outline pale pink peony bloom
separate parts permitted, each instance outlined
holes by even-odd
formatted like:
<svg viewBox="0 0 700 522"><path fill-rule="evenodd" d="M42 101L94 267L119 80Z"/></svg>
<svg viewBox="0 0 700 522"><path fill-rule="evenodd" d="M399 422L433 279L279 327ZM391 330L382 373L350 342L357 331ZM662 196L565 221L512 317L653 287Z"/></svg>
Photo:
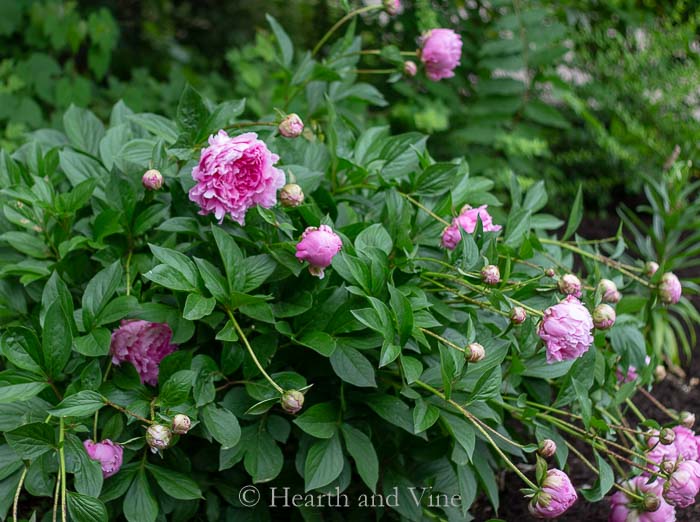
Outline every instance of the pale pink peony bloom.
<svg viewBox="0 0 700 522"><path fill-rule="evenodd" d="M422 39L422 47L420 51L420 59L424 63L428 78L433 81L454 77L454 69L459 65L461 56L462 46L461 36L452 30L440 28L429 31Z"/></svg>
<svg viewBox="0 0 700 522"><path fill-rule="evenodd" d="M558 288L561 293L568 295L572 295L575 297L580 298L582 294L582 285L580 279L576 275L568 273L562 276L558 283Z"/></svg>
<svg viewBox="0 0 700 522"><path fill-rule="evenodd" d="M698 460L699 455L694 431L686 427L680 425L674 427L673 431L675 434L675 439L674 444L678 450L678 454L683 458L687 460Z"/></svg>
<svg viewBox="0 0 700 522"><path fill-rule="evenodd" d="M682 293L682 286L677 276L671 272L668 272L663 275L659 284L659 294L663 303L668 304L674 304L679 301Z"/></svg>
<svg viewBox="0 0 700 522"><path fill-rule="evenodd" d="M556 469L548 469L546 478L541 485L541 490L535 494L528 507L531 514L537 518L551 519L559 517L573 505L577 499L577 494L567 474L560 470Z"/></svg>
<svg viewBox="0 0 700 522"><path fill-rule="evenodd" d="M273 207L277 200L277 191L286 183L283 171L274 167L279 158L276 154L271 153L264 142L258 139L256 133L246 133L230 138L225 131L221 130L215 135L209 136L209 146L202 150L199 164L193 169L192 176L197 183L189 192L189 198L200 206L200 214L205 215L213 213L220 224L227 213L235 221L243 226L247 209L257 205L267 208Z"/></svg>
<svg viewBox="0 0 700 522"><path fill-rule="evenodd" d="M100 462L104 479L112 476L118 472L122 465L123 459L123 449L120 445L113 443L109 438L97 443L89 439L82 442L89 457L93 460Z"/></svg>
<svg viewBox="0 0 700 522"><path fill-rule="evenodd" d="M700 463L694 460L687 460L679 463L676 469L671 475L664 488L664 498L668 503L677 507L684 508L689 506L695 503L695 498L700 490Z"/></svg>
<svg viewBox="0 0 700 522"><path fill-rule="evenodd" d="M663 483L657 480L647 484L648 478L641 476L637 476L621 484L626 488L644 497L651 506L659 506L653 511L646 511L642 502L629 497L620 490L611 496L611 509L608 520L610 522L676 522L675 509L663 499Z"/></svg>
<svg viewBox="0 0 700 522"><path fill-rule="evenodd" d="M278 129L281 135L288 138L295 138L301 135L304 129L304 124L300 117L296 113L291 113L284 118L279 124Z"/></svg>
<svg viewBox="0 0 700 522"><path fill-rule="evenodd" d="M559 303L545 310L543 318L538 329L538 334L545 343L547 363L551 363L578 358L587 352L593 341L591 333L593 323L591 315L582 303L574 295L569 295Z"/></svg>
<svg viewBox="0 0 700 522"><path fill-rule="evenodd" d="M487 210L487 205L483 205L477 208L473 208L467 205L461 210L459 215L452 220L452 224L444 229L441 241L442 247L453 250L461 239L460 231L460 227L467 233L471 234L475 231L479 218L482 223L483 231L487 232L496 231L500 231L502 227L499 225L494 225L491 216Z"/></svg>
<svg viewBox="0 0 700 522"><path fill-rule="evenodd" d="M301 261L307 261L309 264L309 272L320 279L324 278L324 269L330 265L334 256L342 249L342 241L338 235L327 225L320 225L320 227L309 227L303 232L302 239L296 246L296 257Z"/></svg>
<svg viewBox="0 0 700 522"><path fill-rule="evenodd" d="M112 333L110 349L113 364L118 365L125 361L130 363L135 367L143 382L153 386L157 385L158 371L159 364L163 358L177 349L177 345L171 343L172 331L166 323L156 323L140 320L122 320L119 328Z"/></svg>

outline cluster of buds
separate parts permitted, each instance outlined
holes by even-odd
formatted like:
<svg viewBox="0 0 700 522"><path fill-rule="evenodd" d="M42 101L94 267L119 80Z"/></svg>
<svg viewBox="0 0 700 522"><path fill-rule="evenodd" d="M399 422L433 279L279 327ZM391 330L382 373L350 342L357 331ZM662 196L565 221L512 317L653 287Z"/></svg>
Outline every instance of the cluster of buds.
<svg viewBox="0 0 700 522"><path fill-rule="evenodd" d="M176 414L173 418L170 428L163 424L156 423L148 427L145 437L147 443L153 453L165 450L173 443L173 434L180 435L184 435L188 433L192 425L192 421L187 415L181 414Z"/></svg>

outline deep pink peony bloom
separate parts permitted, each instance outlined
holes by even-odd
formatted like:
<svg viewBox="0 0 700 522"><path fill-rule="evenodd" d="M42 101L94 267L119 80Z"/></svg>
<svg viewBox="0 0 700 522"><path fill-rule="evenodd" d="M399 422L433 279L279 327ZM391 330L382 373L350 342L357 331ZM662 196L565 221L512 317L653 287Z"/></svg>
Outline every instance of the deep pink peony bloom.
<svg viewBox="0 0 700 522"><path fill-rule="evenodd" d="M460 227L467 233L473 233L476 228L478 219L481 220L484 232L499 231L503 228L499 225L494 225L491 216L487 210L487 205L483 205L477 208L473 208L466 205L457 217L452 220L452 224L444 229L441 241L442 247L453 250L461 239L460 231Z"/></svg>
<svg viewBox="0 0 700 522"><path fill-rule="evenodd" d="M574 295L569 295L558 304L546 309L538 330L538 334L545 343L547 363L551 363L578 358L586 352L594 341L591 332L594 325L590 314L583 304Z"/></svg>
<svg viewBox="0 0 700 522"><path fill-rule="evenodd" d="M682 286L677 276L671 272L664 273L659 284L659 294L663 303L670 304L674 304L679 301L682 293Z"/></svg>
<svg viewBox="0 0 700 522"><path fill-rule="evenodd" d="M422 47L420 51L420 59L424 63L428 78L433 81L454 77L454 69L459 65L461 56L462 46L461 36L452 30L440 28L429 31L422 39Z"/></svg>
<svg viewBox="0 0 700 522"><path fill-rule="evenodd" d="M296 257L301 261L307 261L309 264L309 272L313 275L323 279L324 275L324 269L330 265L334 256L342 249L342 241L338 235L327 225L320 225L320 227L309 227L303 232L302 239L296 246Z"/></svg>
<svg viewBox="0 0 700 522"><path fill-rule="evenodd" d="M141 378L142 382L153 386L157 385L159 363L163 358L177 349L177 345L171 343L172 331L166 323L156 323L140 320L122 320L119 328L112 333L110 350L113 364L118 365L125 361L130 362L135 367Z"/></svg>
<svg viewBox="0 0 700 522"><path fill-rule="evenodd" d="M93 441L89 439L83 442L86 451L91 460L100 461L102 472L105 479L117 473L122 466L123 458L123 447L114 443L110 439L106 439L99 443Z"/></svg>
<svg viewBox="0 0 700 522"><path fill-rule="evenodd" d="M557 469L548 469L546 478L541 485L541 489L533 498L529 504L529 510L531 514L537 518L552 519L560 516L572 506L577 501L577 494L567 474Z"/></svg>
<svg viewBox="0 0 700 522"><path fill-rule="evenodd" d="M675 437L674 444L678 452L678 455L687 460L698 460L699 455L694 431L683 426L674 426Z"/></svg>
<svg viewBox="0 0 700 522"><path fill-rule="evenodd" d="M664 487L665 492L664 497L667 502L677 507L685 508L691 505L695 502L695 498L700 490L700 463L694 460L687 460L679 463L677 467Z"/></svg>
<svg viewBox="0 0 700 522"><path fill-rule="evenodd" d="M193 169L192 176L197 183L189 192L189 198L200 206L202 215L213 213L220 223L228 212L232 219L243 225L247 210L257 204L267 209L277 202L277 191L286 183L283 171L274 167L279 158L276 154L271 153L264 142L258 139L256 133L247 133L230 138L225 131L221 130L215 135L209 136L209 147L202 149L199 164Z"/></svg>
<svg viewBox="0 0 700 522"><path fill-rule="evenodd" d="M619 491L612 495L611 500L611 509L608 520L610 522L675 522L676 518L675 513L675 508L667 503L663 498L663 484L658 480L648 483L647 477L637 476L622 484L628 489L642 496L656 497L659 502L659 507L654 511L645 511L640 502L635 499L631 499L623 492Z"/></svg>

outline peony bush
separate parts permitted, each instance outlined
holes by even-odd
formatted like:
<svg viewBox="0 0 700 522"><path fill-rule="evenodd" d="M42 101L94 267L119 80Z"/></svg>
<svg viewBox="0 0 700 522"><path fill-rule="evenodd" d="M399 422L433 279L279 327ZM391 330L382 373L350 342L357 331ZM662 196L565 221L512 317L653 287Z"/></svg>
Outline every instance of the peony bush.
<svg viewBox="0 0 700 522"><path fill-rule="evenodd" d="M499 477L505 469L508 489L518 488L533 517L555 519L578 502L598 502L610 495L610 520L674 520L675 511L693 504L700 485L694 414L669 410L648 392L661 361L639 332L650 325L649 309L676 306L684 289L678 278L651 260L628 256L622 236L593 242L574 235L584 212L579 197L566 224L544 212L548 194L542 181L526 187L513 175L505 192L491 179L470 175L467 157L437 163L426 150L426 137L416 133L394 134L369 120L367 106L386 104L378 89L359 80L361 58L376 51L392 65L389 75L407 75L417 82L448 81L459 65L462 42L450 28L435 28L423 37L420 50L363 50L352 19L358 14L400 10L399 2L353 10L309 52L296 52L278 21L268 19L278 41L278 94L265 121L243 120L244 100L214 103L186 87L174 118L135 112L118 102L106 126L88 110L71 107L63 117L63 131L40 129L14 154L1 153L0 318L2 322L0 389L0 513L13 519L144 522L160 520L317 519L340 508L345 519L371 510L388 519L473 520L475 502L499 506ZM573 457L591 469L589 485L575 483L566 471ZM661 421L645 417L634 403L649 400L659 408ZM279 512L280 489L303 499ZM344 494L347 504L328 503Z"/></svg>

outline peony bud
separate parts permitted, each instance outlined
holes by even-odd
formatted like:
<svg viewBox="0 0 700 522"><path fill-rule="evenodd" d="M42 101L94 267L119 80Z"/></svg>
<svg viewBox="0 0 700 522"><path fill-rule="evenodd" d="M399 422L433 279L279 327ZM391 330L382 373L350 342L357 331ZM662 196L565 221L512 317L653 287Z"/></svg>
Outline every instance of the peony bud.
<svg viewBox="0 0 700 522"><path fill-rule="evenodd" d="M659 435L659 442L664 445L670 445L674 443L676 436L675 432L669 428L663 428Z"/></svg>
<svg viewBox="0 0 700 522"><path fill-rule="evenodd" d="M157 451L166 449L170 446L172 435L170 428L160 424L153 424L146 430L146 440L153 453L156 453Z"/></svg>
<svg viewBox="0 0 700 522"><path fill-rule="evenodd" d="M556 443L550 439L545 439L540 442L538 452L542 457L546 458L550 458L556 453L557 447Z"/></svg>
<svg viewBox="0 0 700 522"><path fill-rule="evenodd" d="M403 71L406 76L410 77L414 77L417 73L417 66L415 62L409 60L404 62Z"/></svg>
<svg viewBox="0 0 700 522"><path fill-rule="evenodd" d="M661 301L666 304L676 304L680 299L682 292L681 284L676 275L671 272L668 272L663 274L658 288Z"/></svg>
<svg viewBox="0 0 700 522"><path fill-rule="evenodd" d="M309 262L309 272L314 276L320 279L324 279L324 271L331 263L333 258L342 248L342 241L338 235L327 225L321 225L318 227L307 227L303 233L301 241L296 246L296 259Z"/></svg>
<svg viewBox="0 0 700 522"><path fill-rule="evenodd" d="M142 183L144 187L148 190L158 190L162 187L163 183L163 177L159 171L155 169L150 169L145 172L142 177Z"/></svg>
<svg viewBox="0 0 700 522"><path fill-rule="evenodd" d="M648 261L645 265L644 269L644 273L647 277L651 278L658 270L659 268L659 264L653 261Z"/></svg>
<svg viewBox="0 0 700 522"><path fill-rule="evenodd" d="M545 274L546 276L551 278L555 277L556 273L554 269L553 268L549 268L545 270Z"/></svg>
<svg viewBox="0 0 700 522"><path fill-rule="evenodd" d="M644 496L643 507L646 512L654 512L658 511L661 505L661 501L658 496L652 494L648 494Z"/></svg>
<svg viewBox="0 0 700 522"><path fill-rule="evenodd" d="M614 325L616 318L615 310L609 304L599 304L594 310L592 316L594 325L597 329L606 330L610 328Z"/></svg>
<svg viewBox="0 0 700 522"><path fill-rule="evenodd" d="M304 129L304 124L300 117L297 114L293 113L288 115L279 123L278 129L281 135L288 138L295 138L301 135Z"/></svg>
<svg viewBox="0 0 700 522"><path fill-rule="evenodd" d="M121 445L113 443L110 439L106 439L101 442L95 442L89 439L83 442L84 447L89 457L93 460L100 462L103 476L105 478L112 476L118 472L122 465L123 459L123 449Z"/></svg>
<svg viewBox="0 0 700 522"><path fill-rule="evenodd" d="M614 282L608 279L601 279L598 285L598 288L601 294L603 302L612 303L617 303L621 299L621 295L616 286Z"/></svg>
<svg viewBox="0 0 700 522"><path fill-rule="evenodd" d="M304 395L300 392L296 390L286 390L282 396L281 401L282 408L288 413L295 414L301 410L303 406L304 400Z"/></svg>
<svg viewBox="0 0 700 522"><path fill-rule="evenodd" d="M385 10L390 16L394 16L400 13L402 9L402 5L400 0L384 0L383 5Z"/></svg>
<svg viewBox="0 0 700 522"><path fill-rule="evenodd" d="M663 460L661 463L660 467L665 473L670 474L674 471L676 467L676 463L675 461L667 460Z"/></svg>
<svg viewBox="0 0 700 522"><path fill-rule="evenodd" d="M528 507L531 514L537 518L543 518L550 519L559 517L571 507L577 501L577 494L568 476L563 471L556 469L549 469L541 485L541 489L533 496Z"/></svg>
<svg viewBox="0 0 700 522"><path fill-rule="evenodd" d="M660 382L664 380L666 378L667 374L666 370L664 365L657 365L654 370L654 375L656 382Z"/></svg>
<svg viewBox="0 0 700 522"><path fill-rule="evenodd" d="M497 285L500 281L500 273L499 268L495 265L487 265L481 269L481 277L483 282L488 285Z"/></svg>
<svg viewBox="0 0 700 522"><path fill-rule="evenodd" d="M516 306L512 308L510 315L511 322L514 324L522 324L526 319L527 315L525 309L519 306Z"/></svg>
<svg viewBox="0 0 700 522"><path fill-rule="evenodd" d="M480 361L484 359L486 354L484 348L481 344L477 343L471 343L467 346L466 353L469 362L475 363Z"/></svg>
<svg viewBox="0 0 700 522"><path fill-rule="evenodd" d="M566 274L562 276L558 283L558 288L561 293L574 296L578 298L582 296L581 287L581 281L576 275L572 274Z"/></svg>
<svg viewBox="0 0 700 522"><path fill-rule="evenodd" d="M280 200L283 207L299 207L304 201L304 194L302 188L298 184L292 183L288 183L281 188L280 195Z"/></svg>
<svg viewBox="0 0 700 522"><path fill-rule="evenodd" d="M191 421L189 417L183 414L178 414L173 418L172 427L172 431L179 435L183 435L187 433L191 427Z"/></svg>
<svg viewBox="0 0 700 522"><path fill-rule="evenodd" d="M690 429L694 426L695 422L695 416L693 413L686 411L681 411L679 415L679 420L681 424L685 427Z"/></svg>

